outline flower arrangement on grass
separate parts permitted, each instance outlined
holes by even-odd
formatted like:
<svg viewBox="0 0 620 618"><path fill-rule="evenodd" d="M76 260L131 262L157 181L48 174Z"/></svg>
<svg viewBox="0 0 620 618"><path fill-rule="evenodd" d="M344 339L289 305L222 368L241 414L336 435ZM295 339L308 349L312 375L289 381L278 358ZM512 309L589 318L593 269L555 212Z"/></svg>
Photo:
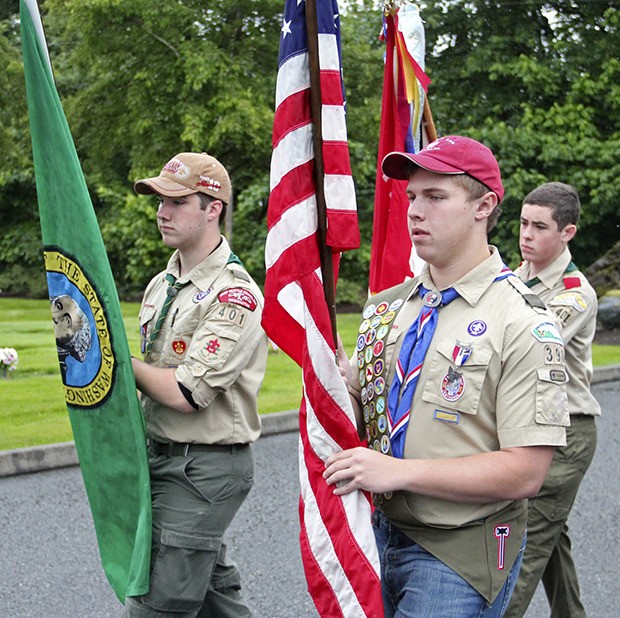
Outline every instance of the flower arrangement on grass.
<svg viewBox="0 0 620 618"><path fill-rule="evenodd" d="M17 369L18 361L18 355L16 350L12 348L0 348L0 376L4 378L8 377L9 374Z"/></svg>

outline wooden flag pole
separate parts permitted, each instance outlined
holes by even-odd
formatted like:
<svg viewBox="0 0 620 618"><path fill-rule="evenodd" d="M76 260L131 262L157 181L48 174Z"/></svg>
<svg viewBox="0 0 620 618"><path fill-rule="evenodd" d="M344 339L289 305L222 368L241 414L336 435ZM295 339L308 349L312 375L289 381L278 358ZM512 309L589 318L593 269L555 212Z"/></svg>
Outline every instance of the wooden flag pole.
<svg viewBox="0 0 620 618"><path fill-rule="evenodd" d="M318 26L316 0L306 0L305 5L306 25L309 59L310 91L314 152L314 174L316 193L318 224L318 231L317 236L321 261L321 268L325 298L329 311L334 341L334 346L337 346L337 335L334 276L332 251L327 245L327 210L324 187L324 166L322 144L322 104L318 40Z"/></svg>
<svg viewBox="0 0 620 618"><path fill-rule="evenodd" d="M422 117L423 124L423 128L426 132L430 144L437 139L437 135L435 126L429 102L427 94L424 98L423 119Z"/></svg>

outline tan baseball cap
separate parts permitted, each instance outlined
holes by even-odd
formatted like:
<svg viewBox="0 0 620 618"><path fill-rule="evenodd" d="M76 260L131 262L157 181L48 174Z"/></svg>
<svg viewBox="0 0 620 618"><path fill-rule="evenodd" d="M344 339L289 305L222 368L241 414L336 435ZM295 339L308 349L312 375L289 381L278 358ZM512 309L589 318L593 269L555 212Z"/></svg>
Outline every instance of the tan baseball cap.
<svg viewBox="0 0 620 618"><path fill-rule="evenodd" d="M145 195L156 193L168 197L179 197L198 192L206 194L229 204L231 199L231 183L228 173L222 164L212 156L206 153L179 153L165 164L158 176L139 180L134 184L134 188L137 193Z"/></svg>

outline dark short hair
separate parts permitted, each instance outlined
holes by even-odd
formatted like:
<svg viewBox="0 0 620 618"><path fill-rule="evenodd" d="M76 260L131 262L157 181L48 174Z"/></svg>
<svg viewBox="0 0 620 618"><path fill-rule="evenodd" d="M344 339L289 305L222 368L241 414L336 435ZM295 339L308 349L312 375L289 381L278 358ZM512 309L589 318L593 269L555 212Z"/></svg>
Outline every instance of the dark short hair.
<svg viewBox="0 0 620 618"><path fill-rule="evenodd" d="M225 220L227 207L227 203L220 199L212 197L199 191L196 195L198 196L200 202L200 206L201 210L206 210L207 206L217 199L222 203L222 209L219 215L219 223L222 224Z"/></svg>
<svg viewBox="0 0 620 618"><path fill-rule="evenodd" d="M562 230L568 225L572 224L576 225L578 221L580 212L580 201L577 193L574 187L568 184L557 182L550 182L541 185L529 193L523 200L523 204L527 204L541 206L550 208L552 216L558 227L558 230Z"/></svg>

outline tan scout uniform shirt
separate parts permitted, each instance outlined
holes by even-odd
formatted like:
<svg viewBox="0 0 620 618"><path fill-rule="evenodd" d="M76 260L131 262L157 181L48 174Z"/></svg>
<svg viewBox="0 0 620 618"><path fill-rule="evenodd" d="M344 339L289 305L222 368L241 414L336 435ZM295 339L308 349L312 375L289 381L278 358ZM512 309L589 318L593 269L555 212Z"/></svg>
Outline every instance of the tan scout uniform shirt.
<svg viewBox="0 0 620 618"><path fill-rule="evenodd" d="M601 414L600 406L590 391L590 385L593 371L592 360L592 342L596 331L597 298L596 293L582 273L577 270L565 272L571 261L571 255L568 248L551 264L537 275L538 282L531 285L530 290L538 295L555 315L560 326L565 348L565 360L570 383L567 388L569 413L597 416ZM515 272L523 281L529 281L530 264L525 260Z"/></svg>
<svg viewBox="0 0 620 618"><path fill-rule="evenodd" d="M223 237L221 244L201 263L178 281L190 283L180 290L173 302L160 332L145 361L159 367L176 367L177 381L188 389L199 409L192 413L181 413L143 396L142 401L147 423L148 437L164 442L219 444L249 443L256 440L260 433L260 421L257 409L257 394L264 376L267 354L267 340L260 324L263 301L259 288L240 264L228 261L232 251ZM164 276L168 273L179 276L178 253L173 253L166 270L152 279L146 290L140 313L140 321L143 349L165 299L168 286Z"/></svg>
<svg viewBox="0 0 620 618"><path fill-rule="evenodd" d="M453 286L461 296L439 310L437 328L426 356L414 396L405 445L404 457L428 459L455 458L513 447L540 445L563 446L568 422L562 342L550 312L530 305L524 297L528 295L541 304L515 276L495 282L504 265L495 247L492 255ZM401 491L379 499L379 507L398 528L457 572L490 601L500 590L520 547L526 523L526 501L480 504L453 502ZM420 284L434 290L426 265L419 277L372 297L368 303L398 306L398 298L404 300L387 335L385 353L388 392L404 336L424 304L417 293ZM468 347L472 350L464 363L458 367L454 359L458 351ZM507 526L511 529L508 537L501 529Z"/></svg>

